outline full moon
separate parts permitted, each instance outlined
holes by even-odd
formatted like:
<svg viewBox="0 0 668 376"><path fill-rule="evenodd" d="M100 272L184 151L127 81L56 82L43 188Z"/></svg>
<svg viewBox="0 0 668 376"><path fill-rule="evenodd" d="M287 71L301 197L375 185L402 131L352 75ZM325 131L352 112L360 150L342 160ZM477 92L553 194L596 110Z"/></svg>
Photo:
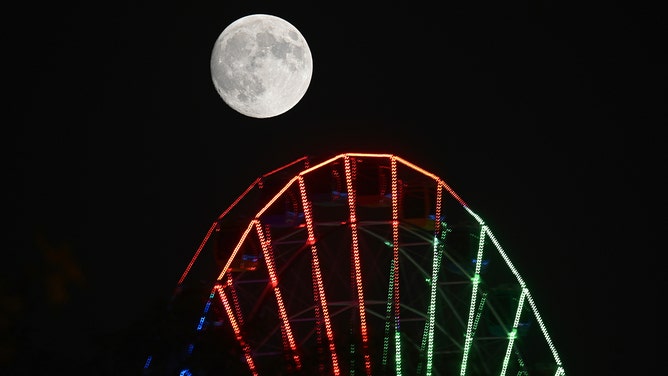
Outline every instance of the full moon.
<svg viewBox="0 0 668 376"><path fill-rule="evenodd" d="M212 52L210 65L213 82L218 93L227 105L241 114L256 118L268 118L282 114L294 107L306 93L312 77L313 63L310 49L305 39L297 28L283 19L275 16L263 14L253 14L238 19L225 28L216 41Z"/></svg>

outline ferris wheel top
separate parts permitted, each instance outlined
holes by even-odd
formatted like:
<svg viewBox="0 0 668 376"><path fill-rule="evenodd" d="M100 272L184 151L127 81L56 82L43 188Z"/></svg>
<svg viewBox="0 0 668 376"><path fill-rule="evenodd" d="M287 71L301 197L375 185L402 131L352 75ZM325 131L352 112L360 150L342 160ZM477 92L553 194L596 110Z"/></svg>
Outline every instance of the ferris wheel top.
<svg viewBox="0 0 668 376"><path fill-rule="evenodd" d="M287 369L301 369L311 350L300 346L319 346L329 342L329 354L321 365L336 374L347 371L338 358L360 363L360 372L368 372L375 366L372 359L382 359L385 368L392 356L397 376L401 367L429 370L433 368L488 373L497 367L522 373L529 369L529 358L540 364L547 363L555 375L565 374L561 361L526 283L489 227L440 177L396 155L365 153L343 153L318 161L304 156L260 176L215 219L177 284L181 287L190 275L208 274L212 284L208 300L216 297L227 315L214 322L228 321L243 354L245 365L253 375L276 371L270 365L280 361L271 354L288 354ZM365 354L355 354L337 349L335 338L348 337L352 332L362 336L348 339ZM394 354L370 346L377 341L395 342ZM268 311L274 315L274 328L256 320ZM543 353L537 356L535 343L542 343ZM498 345L507 346L504 356L499 357ZM213 253L213 258L200 257L207 250ZM433 353L442 353L442 359L433 357ZM205 322L207 309L199 323Z"/></svg>

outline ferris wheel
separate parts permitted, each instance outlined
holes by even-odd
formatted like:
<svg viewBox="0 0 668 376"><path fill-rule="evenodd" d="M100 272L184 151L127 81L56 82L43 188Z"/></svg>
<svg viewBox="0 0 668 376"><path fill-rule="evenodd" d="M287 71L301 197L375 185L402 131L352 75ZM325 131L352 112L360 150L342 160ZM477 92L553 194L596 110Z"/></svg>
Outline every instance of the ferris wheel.
<svg viewBox="0 0 668 376"><path fill-rule="evenodd" d="M173 302L181 326L170 323L172 338L161 342L162 347L147 358L143 374L216 375L565 375L564 367L530 291L490 228L441 178L400 157L389 154L344 153L317 163L304 157L259 177L214 221L179 280Z"/></svg>

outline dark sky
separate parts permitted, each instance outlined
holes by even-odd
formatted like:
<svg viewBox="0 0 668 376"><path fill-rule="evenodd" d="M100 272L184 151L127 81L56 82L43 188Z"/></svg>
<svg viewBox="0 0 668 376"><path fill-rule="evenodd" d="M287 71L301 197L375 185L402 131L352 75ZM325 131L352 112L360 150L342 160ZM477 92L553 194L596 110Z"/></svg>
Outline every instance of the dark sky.
<svg viewBox="0 0 668 376"><path fill-rule="evenodd" d="M650 219L660 203L658 176L665 170L664 134L665 118L665 61L658 58L665 45L657 12L605 3L574 7L561 2L403 2L399 5L331 2L299 5L268 1L244 2L206 1L171 3L152 1L114 2L26 3L12 15L17 24L5 37L11 40L9 81L16 84L6 101L17 115L5 118L9 167L5 169L11 223L0 289L9 333L0 360L32 373L44 364L76 374L110 374L110 363L132 362L141 348L135 341L128 355L117 349L140 337L148 316L169 297L181 274L212 222L256 177L305 155L332 156L346 151L394 153L442 177L490 226L532 290L569 374L614 374L621 369L638 371L654 367L658 351L636 341L657 328L658 286L666 281L655 260L661 227ZM228 107L215 91L209 69L210 52L219 33L234 20L253 13L274 14L297 26L309 44L314 59L313 79L303 99L287 113L268 119L247 118Z"/></svg>

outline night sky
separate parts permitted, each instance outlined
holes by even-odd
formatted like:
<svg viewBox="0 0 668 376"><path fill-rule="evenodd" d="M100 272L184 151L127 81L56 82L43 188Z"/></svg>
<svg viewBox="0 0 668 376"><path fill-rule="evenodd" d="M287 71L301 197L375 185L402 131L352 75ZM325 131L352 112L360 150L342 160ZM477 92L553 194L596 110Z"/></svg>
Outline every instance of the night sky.
<svg viewBox="0 0 668 376"><path fill-rule="evenodd" d="M256 177L303 156L332 156L345 152L378 152L395 154L443 178L489 225L530 288L569 375L646 373L658 365L658 349L644 342L658 327L659 287L666 282L658 254L663 227L653 219L661 207L659 175L665 175L665 60L659 57L666 45L658 11L626 8L608 2L575 7L561 2L415 2L367 4L317 1L300 5L268 1L242 2L85 2L28 2L10 15L16 26L4 35L11 43L9 81L13 84L5 100L14 116L6 116L5 198L11 208L1 283L0 369L26 376L56 369L79 375L139 374L145 358L144 339L211 224ZM297 27L310 45L314 63L313 79L303 99L287 113L268 119L247 118L228 107L216 93L209 70L210 52L219 34L232 21L255 12L279 16Z"/></svg>

